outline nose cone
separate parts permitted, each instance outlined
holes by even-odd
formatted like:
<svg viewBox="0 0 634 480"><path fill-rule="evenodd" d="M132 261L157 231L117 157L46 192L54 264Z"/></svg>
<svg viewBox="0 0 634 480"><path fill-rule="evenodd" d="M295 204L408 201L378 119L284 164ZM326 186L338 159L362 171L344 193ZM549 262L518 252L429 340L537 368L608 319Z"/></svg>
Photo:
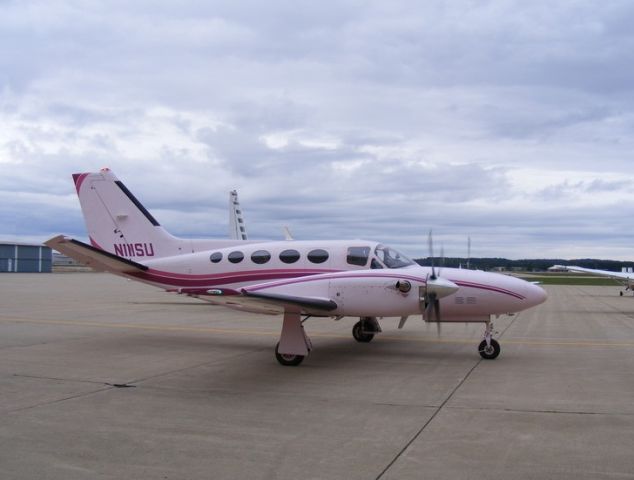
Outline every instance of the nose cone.
<svg viewBox="0 0 634 480"><path fill-rule="evenodd" d="M526 291L526 301L530 306L530 307L538 305L545 302L547 298L547 292L543 288L538 285L531 283L527 282L528 284Z"/></svg>

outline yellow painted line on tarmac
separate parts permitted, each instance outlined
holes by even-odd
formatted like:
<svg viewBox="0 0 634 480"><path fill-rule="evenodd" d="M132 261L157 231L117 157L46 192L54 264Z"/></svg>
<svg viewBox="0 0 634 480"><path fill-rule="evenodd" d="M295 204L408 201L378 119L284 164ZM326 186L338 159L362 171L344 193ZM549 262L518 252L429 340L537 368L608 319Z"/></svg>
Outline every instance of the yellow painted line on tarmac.
<svg viewBox="0 0 634 480"><path fill-rule="evenodd" d="M157 325L139 324L117 323L107 323L63 320L53 320L31 319L18 318L0 317L0 321L10 323L27 323L53 325L80 326L87 327L96 327L116 329L117 328L142 330L169 331L199 332L204 333L236 334L255 335L279 335L278 331L249 330L237 329L224 329L208 327L194 327L171 325Z"/></svg>
<svg viewBox="0 0 634 480"><path fill-rule="evenodd" d="M116 329L125 329L159 331L172 331L236 335L267 336L279 336L279 330L270 331L264 330L216 328L212 327L196 327L173 325L161 325L93 322L87 321L55 320L33 319L0 316L0 322L11 323L26 323L48 325L59 325ZM634 342L612 342L585 340L570 341L552 340L524 340L500 339L500 343L514 345L571 347L613 347L630 348L634 347ZM471 344L480 340L480 337L467 339L456 338L452 339L391 336L382 333L381 338L398 341L411 342L458 344ZM345 334L310 332L310 337L325 338L349 338L350 335Z"/></svg>
<svg viewBox="0 0 634 480"><path fill-rule="evenodd" d="M510 339L508 340L504 339L499 341L508 344L544 346L565 346L588 347L634 347L634 342L616 342L594 341L589 340L587 341L570 341L532 340L514 340Z"/></svg>

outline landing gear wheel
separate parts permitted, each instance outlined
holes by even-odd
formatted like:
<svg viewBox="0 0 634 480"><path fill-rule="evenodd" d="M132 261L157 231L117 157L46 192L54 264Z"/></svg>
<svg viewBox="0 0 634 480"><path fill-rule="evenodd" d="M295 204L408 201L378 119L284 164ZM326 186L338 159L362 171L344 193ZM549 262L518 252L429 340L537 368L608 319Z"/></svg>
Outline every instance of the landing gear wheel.
<svg viewBox="0 0 634 480"><path fill-rule="evenodd" d="M500 353L500 344L495 340L491 339L491 345L487 346L486 340L482 340L478 348L478 352L480 352L480 356L486 360L492 360L497 357Z"/></svg>
<svg viewBox="0 0 634 480"><path fill-rule="evenodd" d="M478 349L480 354L483 359L491 360L496 358L500 353L501 349L499 344L496 340L492 339L490 340L490 344L488 347L485 339L479 345Z"/></svg>
<svg viewBox="0 0 634 480"><path fill-rule="evenodd" d="M623 296L623 291L618 292L620 293L620 296Z"/></svg>
<svg viewBox="0 0 634 480"><path fill-rule="evenodd" d="M353 326L352 333L355 340L362 343L369 343L374 337L375 333L367 333L363 331L363 322L359 321Z"/></svg>
<svg viewBox="0 0 634 480"><path fill-rule="evenodd" d="M297 366L306 358L302 355L284 354L279 353L279 341L275 348L275 355L277 360L281 365L288 366Z"/></svg>

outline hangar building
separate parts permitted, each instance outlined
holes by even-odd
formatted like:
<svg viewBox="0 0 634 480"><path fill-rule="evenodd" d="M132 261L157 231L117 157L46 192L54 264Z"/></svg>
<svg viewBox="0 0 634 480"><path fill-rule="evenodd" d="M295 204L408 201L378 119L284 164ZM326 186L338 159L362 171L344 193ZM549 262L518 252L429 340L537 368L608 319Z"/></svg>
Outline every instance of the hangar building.
<svg viewBox="0 0 634 480"><path fill-rule="evenodd" d="M0 272L45 273L50 273L52 270L52 251L49 247L42 245L4 242L0 242Z"/></svg>

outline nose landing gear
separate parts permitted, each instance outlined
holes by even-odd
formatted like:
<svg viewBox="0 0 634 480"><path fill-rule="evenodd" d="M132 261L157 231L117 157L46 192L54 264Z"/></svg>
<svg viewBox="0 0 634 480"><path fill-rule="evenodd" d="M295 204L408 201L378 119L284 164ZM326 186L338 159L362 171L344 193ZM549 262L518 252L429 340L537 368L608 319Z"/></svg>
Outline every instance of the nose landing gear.
<svg viewBox="0 0 634 480"><path fill-rule="evenodd" d="M484 339L478 346L478 350L480 354L483 359L491 360L497 358L500 353L501 349L500 345L496 340L492 338L493 330L493 325L491 321L487 321L486 324Z"/></svg>
<svg viewBox="0 0 634 480"><path fill-rule="evenodd" d="M352 333L354 338L357 342L364 343L368 343L374 338L375 334L379 333L382 331L376 317L363 317L353 326Z"/></svg>

